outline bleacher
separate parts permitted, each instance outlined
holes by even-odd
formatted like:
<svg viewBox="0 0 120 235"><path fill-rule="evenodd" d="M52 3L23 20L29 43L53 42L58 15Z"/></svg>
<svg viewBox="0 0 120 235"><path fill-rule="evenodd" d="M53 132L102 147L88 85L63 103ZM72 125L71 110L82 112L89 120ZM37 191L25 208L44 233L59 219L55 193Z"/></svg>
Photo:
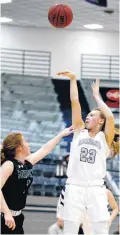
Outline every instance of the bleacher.
<svg viewBox="0 0 120 235"><path fill-rule="evenodd" d="M2 77L2 95L1 99L2 115L1 119L2 123L2 139L10 132L17 131L21 131L24 135L30 142L32 150L33 151L37 150L40 146L58 133L65 126L62 118L62 114L60 111L59 104L57 101L57 96L55 92L54 93L54 88L49 78L29 76L13 75L8 75L4 74Z"/></svg>
<svg viewBox="0 0 120 235"><path fill-rule="evenodd" d="M52 138L65 128L65 124L63 120L62 113L60 110L59 103L57 100L57 95L54 90L54 87L49 77L39 77L24 75L6 74L2 74L1 103L2 110L1 115L1 142L9 132L21 132L29 143L31 148L31 152L38 150L41 146ZM56 196L59 194L60 186L63 187L62 181L57 174L56 170L59 159L61 152L61 145L66 146L66 145L63 139L51 153L47 156L41 162L34 166L33 175L34 173L34 180L31 188L30 189L30 194L47 195L51 195Z"/></svg>

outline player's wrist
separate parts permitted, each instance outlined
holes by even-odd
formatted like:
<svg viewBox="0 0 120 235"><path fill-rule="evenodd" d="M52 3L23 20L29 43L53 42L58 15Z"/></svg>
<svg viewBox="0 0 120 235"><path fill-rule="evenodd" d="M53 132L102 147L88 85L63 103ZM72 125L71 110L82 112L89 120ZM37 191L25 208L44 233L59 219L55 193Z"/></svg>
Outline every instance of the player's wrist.
<svg viewBox="0 0 120 235"><path fill-rule="evenodd" d="M94 97L96 101L100 99L101 99L100 96L99 92L98 94L94 94L93 92L93 97Z"/></svg>
<svg viewBox="0 0 120 235"><path fill-rule="evenodd" d="M70 77L70 79L73 80L71 81L76 80L76 75L74 74L73 73Z"/></svg>
<svg viewBox="0 0 120 235"><path fill-rule="evenodd" d="M8 216L12 216L12 214L10 210L9 209L3 213L5 214L3 215Z"/></svg>

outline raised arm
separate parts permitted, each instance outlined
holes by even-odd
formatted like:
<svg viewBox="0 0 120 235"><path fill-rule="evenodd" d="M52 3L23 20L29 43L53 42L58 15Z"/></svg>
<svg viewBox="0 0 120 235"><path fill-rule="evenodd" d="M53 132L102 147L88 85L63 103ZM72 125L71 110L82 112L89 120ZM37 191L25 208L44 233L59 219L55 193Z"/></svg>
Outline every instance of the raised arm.
<svg viewBox="0 0 120 235"><path fill-rule="evenodd" d="M2 190L0 192L1 211L2 212L4 213L5 223L7 226L13 230L14 230L16 226L15 223L14 218L13 218L11 213L8 207L3 195ZM0 170L1 180L1 188L2 188L11 174L12 174L13 170L13 163L9 161L7 161L1 166Z"/></svg>
<svg viewBox="0 0 120 235"><path fill-rule="evenodd" d="M75 131L77 131L85 126L83 121L82 119L81 108L79 100L78 90L77 85L76 77L75 73L74 73L70 71L63 71L65 72L60 72L56 74L58 75L62 75L67 77L70 78L70 96L72 111L72 125L75 125Z"/></svg>
<svg viewBox="0 0 120 235"><path fill-rule="evenodd" d="M96 101L98 106L103 113L106 118L105 129L105 135L108 146L111 147L112 142L114 138L115 127L114 124L114 117L109 107L105 104L100 95L99 90L99 80L97 79L95 83L92 84L92 86L93 96Z"/></svg>
<svg viewBox="0 0 120 235"><path fill-rule="evenodd" d="M32 154L27 157L26 160L28 160L33 165L35 164L51 152L59 142L62 138L62 137L70 135L72 132L73 134L74 129L73 131L73 126L70 127L65 129L59 134L51 140L44 145L39 150Z"/></svg>
<svg viewBox="0 0 120 235"><path fill-rule="evenodd" d="M112 222L116 217L118 213L118 206L114 197L111 191L107 189L107 194L109 203L112 210L112 211L109 222L109 226L110 226Z"/></svg>

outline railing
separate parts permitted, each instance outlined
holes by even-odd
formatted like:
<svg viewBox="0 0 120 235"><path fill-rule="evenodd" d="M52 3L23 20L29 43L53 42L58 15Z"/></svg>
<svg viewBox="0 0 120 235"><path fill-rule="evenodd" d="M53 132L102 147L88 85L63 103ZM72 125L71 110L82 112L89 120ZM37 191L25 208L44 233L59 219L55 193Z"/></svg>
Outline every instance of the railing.
<svg viewBox="0 0 120 235"><path fill-rule="evenodd" d="M36 75L50 76L51 74L51 54L50 52L42 51L23 50L13 49L8 49L2 48L1 51L1 72L4 73L8 73L26 75Z"/></svg>
<svg viewBox="0 0 120 235"><path fill-rule="evenodd" d="M101 79L112 80L118 80L119 78L119 56L115 56L101 55L83 54L81 56L81 79L93 79L97 78L97 77Z"/></svg>

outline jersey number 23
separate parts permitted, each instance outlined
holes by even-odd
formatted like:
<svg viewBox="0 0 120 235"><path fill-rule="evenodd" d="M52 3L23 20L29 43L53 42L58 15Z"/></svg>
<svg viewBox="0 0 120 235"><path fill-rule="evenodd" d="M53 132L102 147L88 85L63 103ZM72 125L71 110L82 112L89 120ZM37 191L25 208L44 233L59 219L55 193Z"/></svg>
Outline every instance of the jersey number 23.
<svg viewBox="0 0 120 235"><path fill-rule="evenodd" d="M96 154L96 150L95 149L91 149L89 150L86 148L82 147L81 149L80 156L80 161L85 162L89 162L87 163L93 164L95 161Z"/></svg>

